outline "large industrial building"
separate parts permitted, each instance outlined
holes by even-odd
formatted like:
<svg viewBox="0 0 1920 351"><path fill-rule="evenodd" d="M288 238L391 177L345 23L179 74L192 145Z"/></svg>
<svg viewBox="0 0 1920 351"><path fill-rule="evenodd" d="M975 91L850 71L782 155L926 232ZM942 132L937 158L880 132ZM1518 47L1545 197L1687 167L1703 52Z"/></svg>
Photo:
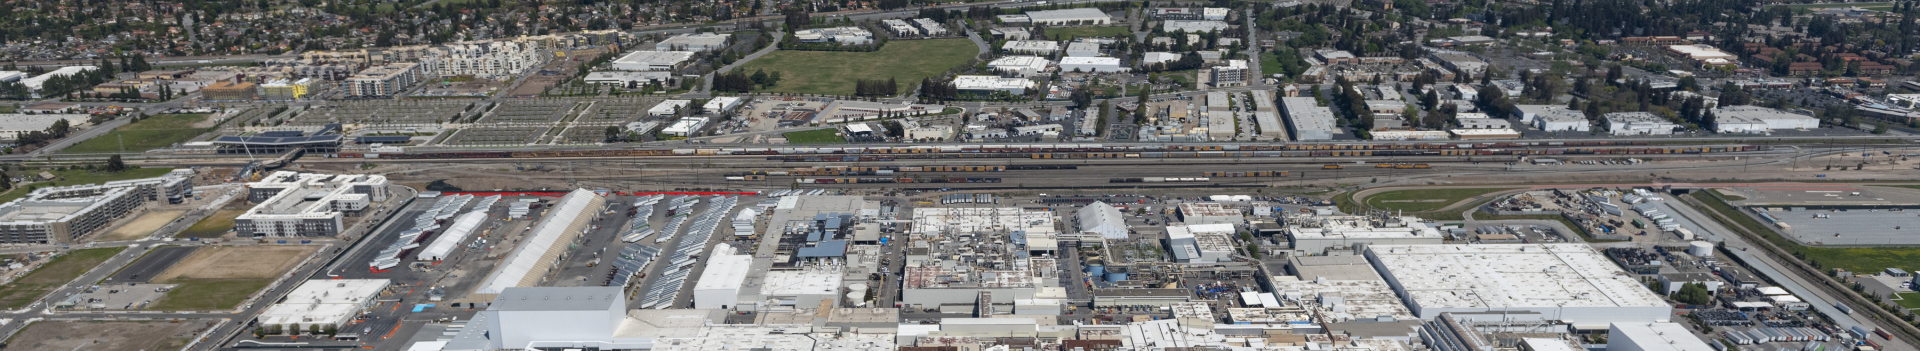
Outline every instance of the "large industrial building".
<svg viewBox="0 0 1920 351"><path fill-rule="evenodd" d="M1317 100L1311 97L1286 97L1281 99L1284 113L1288 123L1290 133L1295 136L1295 141L1318 141L1331 140L1334 135L1341 133L1335 122L1333 112L1326 107L1318 105Z"/></svg>
<svg viewBox="0 0 1920 351"><path fill-rule="evenodd" d="M1793 113L1783 110L1749 105L1718 107L1711 111L1714 117L1714 130L1718 133L1765 133L1777 130L1791 130L1796 129L1809 130L1819 128L1820 122L1815 117Z"/></svg>
<svg viewBox="0 0 1920 351"><path fill-rule="evenodd" d="M258 326L278 326L296 334L301 332L305 326L321 326L325 328L341 328L354 321L359 314L372 306L391 284L389 279L329 279L325 280L307 280L285 295L280 301L261 311L258 317Z"/></svg>
<svg viewBox="0 0 1920 351"><path fill-rule="evenodd" d="M61 120L66 120L69 126L84 126L91 117L87 114L28 114L11 113L7 114L0 114L0 141L7 141L7 145L16 145L19 133L26 133L46 131Z"/></svg>
<svg viewBox="0 0 1920 351"><path fill-rule="evenodd" d="M671 71L676 70L683 66L696 53L689 51L634 51L612 61L609 66L614 70L627 71Z"/></svg>
<svg viewBox="0 0 1920 351"><path fill-rule="evenodd" d="M1376 245L1417 245L1440 244L1445 238L1439 230L1423 222L1418 217L1366 216L1299 216L1287 218L1289 225L1285 230L1294 250L1317 254L1331 249L1352 247L1359 244Z"/></svg>
<svg viewBox="0 0 1920 351"><path fill-rule="evenodd" d="M687 33L674 36L655 44L655 51L687 51L700 52L717 49L725 48L732 34L708 33Z"/></svg>
<svg viewBox="0 0 1920 351"><path fill-rule="evenodd" d="M621 287L514 287L501 290L486 310L475 315L442 349L448 351L484 351L510 349L554 348L645 349L653 345L655 338L623 338L619 335L627 327L650 322L629 318L623 291ZM703 315L717 311L687 309ZM650 323L667 323L671 320L655 320Z"/></svg>
<svg viewBox="0 0 1920 351"><path fill-rule="evenodd" d="M1047 40L1011 40L1004 43L1001 48L1006 53L1018 54L1051 55L1060 50L1060 46L1058 42Z"/></svg>
<svg viewBox="0 0 1920 351"><path fill-rule="evenodd" d="M1062 57L1059 63L1060 72L1086 72L1090 73L1099 72L1113 73L1118 72L1126 72L1131 69L1123 66L1119 58L1105 57Z"/></svg>
<svg viewBox="0 0 1920 351"><path fill-rule="evenodd" d="M577 189L561 197L527 233L525 238L480 284L470 296L479 299L485 299L497 296L504 299L510 297L502 294L510 288L535 286L540 283L548 271L564 258L569 249L606 205L606 200L591 190ZM619 287L614 286L612 296L622 296Z"/></svg>
<svg viewBox="0 0 1920 351"><path fill-rule="evenodd" d="M384 201L390 196L386 177L379 175L338 175L276 171L256 182L248 183L248 201L258 204L234 219L235 231L239 237L263 236L268 237L320 237L336 235L345 228L345 217L349 214L356 214L369 208L373 203Z"/></svg>
<svg viewBox="0 0 1920 351"><path fill-rule="evenodd" d="M1423 319L1434 319L1442 313L1469 316L1477 315L1492 319L1558 321L1579 326L1594 326L1617 322L1640 323L1670 320L1672 307L1593 248L1582 244L1480 244L1476 245L1368 245L1364 254L1415 314Z"/></svg>
<svg viewBox="0 0 1920 351"><path fill-rule="evenodd" d="M1090 234L1109 240L1123 240L1127 238L1129 233L1129 228L1121 211L1117 208L1101 201L1096 201L1085 206L1076 212L1076 219L1081 232Z"/></svg>
<svg viewBox="0 0 1920 351"><path fill-rule="evenodd" d="M81 237L104 229L115 220L131 212L146 201L157 201L163 199L169 203L181 203L191 189L194 172L186 169L177 169L159 177L117 181L95 184L41 188L32 191L23 198L0 204L0 244L41 244L70 243Z"/></svg>
<svg viewBox="0 0 1920 351"><path fill-rule="evenodd" d="M46 82L56 77L61 77L74 75L89 71L98 70L97 66L84 65L86 66L67 66L36 76L21 78L17 81L27 88L32 99L38 99L45 98L42 93Z"/></svg>
<svg viewBox="0 0 1920 351"><path fill-rule="evenodd" d="M1607 336L1607 351L1709 351L1718 350L1694 335L1688 327L1677 323L1637 322L1619 322L1610 324Z"/></svg>
<svg viewBox="0 0 1920 351"><path fill-rule="evenodd" d="M1235 249L1233 242L1234 226L1229 224L1199 224L1197 225L1175 226L1166 227L1169 250L1176 262L1187 263L1213 263L1230 261L1230 257Z"/></svg>
<svg viewBox="0 0 1920 351"><path fill-rule="evenodd" d="M989 62L988 66L997 72L1019 75L1025 77L1031 77L1040 75L1046 72L1051 62L1044 58L1036 56L1005 56Z"/></svg>
<svg viewBox="0 0 1920 351"><path fill-rule="evenodd" d="M1604 116L1609 132L1613 135L1672 135L1680 126L1662 117L1646 112L1617 112L1605 114Z"/></svg>
<svg viewBox="0 0 1920 351"><path fill-rule="evenodd" d="M1177 205L1179 219L1186 224L1190 225L1201 224L1219 224L1240 225L1245 220L1242 212L1237 209L1227 207L1218 203L1183 203Z"/></svg>
<svg viewBox="0 0 1920 351"><path fill-rule="evenodd" d="M797 41L805 43L836 43L844 45L864 45L873 43L873 33L863 28L855 26L847 27L820 28L804 29L796 31L792 34Z"/></svg>
<svg viewBox="0 0 1920 351"><path fill-rule="evenodd" d="M707 260L706 265L693 290L693 307L699 309L730 309L739 305L740 291L753 264L753 257L749 254L735 253L733 248L725 243L714 246L713 253Z"/></svg>
<svg viewBox="0 0 1920 351"><path fill-rule="evenodd" d="M1525 124L1530 124L1543 131L1563 131L1586 132L1590 130L1590 123L1586 115L1581 111L1569 109L1561 105L1515 105L1520 121Z"/></svg>

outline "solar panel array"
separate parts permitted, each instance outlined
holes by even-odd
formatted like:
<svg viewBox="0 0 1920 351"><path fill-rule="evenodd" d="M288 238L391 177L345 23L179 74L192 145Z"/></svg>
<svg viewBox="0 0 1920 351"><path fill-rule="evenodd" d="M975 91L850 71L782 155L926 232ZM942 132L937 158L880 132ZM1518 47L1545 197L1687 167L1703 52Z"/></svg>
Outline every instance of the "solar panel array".
<svg viewBox="0 0 1920 351"><path fill-rule="evenodd" d="M407 250L421 246L418 242L421 237L429 232L440 228L437 220L451 217L455 212L474 197L470 195L453 195L440 197L431 208L414 217L414 223L411 228L401 232L398 238L381 251L369 264L370 268L383 270L397 266L402 260L401 255ZM446 217L439 216L443 211L447 213Z"/></svg>
<svg viewBox="0 0 1920 351"><path fill-rule="evenodd" d="M706 210L694 220L685 237L678 242L668 261L672 264L648 290L642 300L641 308L668 308L684 286L687 277L693 270L686 268L698 261L694 257L706 249L706 243L722 221L737 203L737 197L721 196L713 196Z"/></svg>

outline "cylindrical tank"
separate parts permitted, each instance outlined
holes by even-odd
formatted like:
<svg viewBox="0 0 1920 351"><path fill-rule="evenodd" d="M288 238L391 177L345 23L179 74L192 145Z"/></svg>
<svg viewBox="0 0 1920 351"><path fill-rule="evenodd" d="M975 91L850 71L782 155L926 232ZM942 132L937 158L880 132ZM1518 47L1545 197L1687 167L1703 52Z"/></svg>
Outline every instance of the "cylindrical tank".
<svg viewBox="0 0 1920 351"><path fill-rule="evenodd" d="M1105 279L1109 282L1118 282L1123 281L1127 279L1127 273L1109 273L1104 275Z"/></svg>
<svg viewBox="0 0 1920 351"><path fill-rule="evenodd" d="M1105 275L1105 267L1101 265L1088 265L1087 268L1087 272L1089 276L1096 277L1101 277Z"/></svg>
<svg viewBox="0 0 1920 351"><path fill-rule="evenodd" d="M1704 241L1694 241L1690 243L1687 253L1697 257L1711 257L1714 250L1714 246L1712 243Z"/></svg>

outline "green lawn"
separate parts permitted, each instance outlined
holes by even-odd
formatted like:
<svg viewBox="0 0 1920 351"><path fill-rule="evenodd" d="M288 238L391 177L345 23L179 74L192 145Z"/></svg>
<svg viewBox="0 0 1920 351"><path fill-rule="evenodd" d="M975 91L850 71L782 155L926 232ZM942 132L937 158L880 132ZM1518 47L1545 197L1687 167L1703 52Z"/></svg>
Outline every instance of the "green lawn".
<svg viewBox="0 0 1920 351"><path fill-rule="evenodd" d="M67 253L59 257L9 284L0 287L0 309L15 309L24 307L56 288L69 282L122 251L122 246L76 250Z"/></svg>
<svg viewBox="0 0 1920 351"><path fill-rule="evenodd" d="M0 104L0 113L17 113L17 106L10 104Z"/></svg>
<svg viewBox="0 0 1920 351"><path fill-rule="evenodd" d="M1127 26L1112 26L1108 27L1078 27L1056 28L1047 28L1043 29L1046 37L1052 40L1065 41L1069 41L1081 37L1119 37L1131 34L1131 29Z"/></svg>
<svg viewBox="0 0 1920 351"><path fill-rule="evenodd" d="M1727 203L1715 193L1708 192L1689 195L1706 205L1707 209L1731 218L1733 223L1724 223L1731 227L1736 226L1761 236L1766 240L1788 252L1803 255L1805 260L1823 270L1838 268L1853 272L1878 272L1890 267L1913 269L1916 262L1920 262L1920 247L1891 247L1845 248L1810 247L1801 244L1777 233L1769 226L1760 222Z"/></svg>
<svg viewBox="0 0 1920 351"><path fill-rule="evenodd" d="M1470 197L1508 189L1506 188L1460 188L1458 189L1420 189L1387 191L1371 195L1364 199L1365 203L1369 206L1376 209L1416 212L1438 210Z"/></svg>
<svg viewBox="0 0 1920 351"><path fill-rule="evenodd" d="M60 179L52 182L31 183L34 185L49 186L91 184L103 183L110 181L158 177L174 170L170 168L137 168L114 173L89 171L84 169L64 170L47 170ZM23 197L29 192L23 187L16 188L0 194L0 203L2 203ZM42 171L36 170L26 170L21 176L36 175Z"/></svg>
<svg viewBox="0 0 1920 351"><path fill-rule="evenodd" d="M1910 309L1920 309L1920 292L1902 292L1897 295L1902 299L1894 301L1901 306Z"/></svg>
<svg viewBox="0 0 1920 351"><path fill-rule="evenodd" d="M234 308L251 295L272 283L273 279L174 279L165 283L179 285L160 299L148 307L149 310L169 311L214 310L221 310Z"/></svg>
<svg viewBox="0 0 1920 351"><path fill-rule="evenodd" d="M1281 65L1277 59L1277 55L1273 54L1270 52L1263 52L1260 55L1262 77L1271 77L1275 74L1283 74Z"/></svg>
<svg viewBox="0 0 1920 351"><path fill-rule="evenodd" d="M837 129L830 128L816 130L792 132L782 134L790 144L822 143L844 143L845 139L837 133Z"/></svg>
<svg viewBox="0 0 1920 351"><path fill-rule="evenodd" d="M977 47L968 39L940 39L935 40L898 40L888 42L881 50L874 52L839 52L778 50L750 62L740 68L744 72L763 70L770 72L782 72L782 80L765 92L853 95L857 79L895 79L901 93L915 89L921 80L967 62L979 53Z"/></svg>
<svg viewBox="0 0 1920 351"><path fill-rule="evenodd" d="M172 115L158 115L122 126L110 132L91 139L80 142L59 151L63 153L109 153L122 152L124 142L124 151L135 153L157 148L170 146L176 143L183 142L210 130L212 128L192 128L191 125L203 121L207 118L207 114L176 114Z"/></svg>
<svg viewBox="0 0 1920 351"><path fill-rule="evenodd" d="M245 212L244 210L234 209L222 209L194 224L175 236L179 238L218 238L235 227L234 221L237 216Z"/></svg>

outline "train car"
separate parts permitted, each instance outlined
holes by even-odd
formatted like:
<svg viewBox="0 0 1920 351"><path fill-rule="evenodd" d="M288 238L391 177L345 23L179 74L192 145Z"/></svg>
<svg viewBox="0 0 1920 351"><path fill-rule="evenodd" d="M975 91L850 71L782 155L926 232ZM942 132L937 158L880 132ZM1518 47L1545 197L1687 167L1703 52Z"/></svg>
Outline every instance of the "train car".
<svg viewBox="0 0 1920 351"><path fill-rule="evenodd" d="M1322 169L1325 170L1339 170L1343 168L1342 166L1338 165L1323 165Z"/></svg>

